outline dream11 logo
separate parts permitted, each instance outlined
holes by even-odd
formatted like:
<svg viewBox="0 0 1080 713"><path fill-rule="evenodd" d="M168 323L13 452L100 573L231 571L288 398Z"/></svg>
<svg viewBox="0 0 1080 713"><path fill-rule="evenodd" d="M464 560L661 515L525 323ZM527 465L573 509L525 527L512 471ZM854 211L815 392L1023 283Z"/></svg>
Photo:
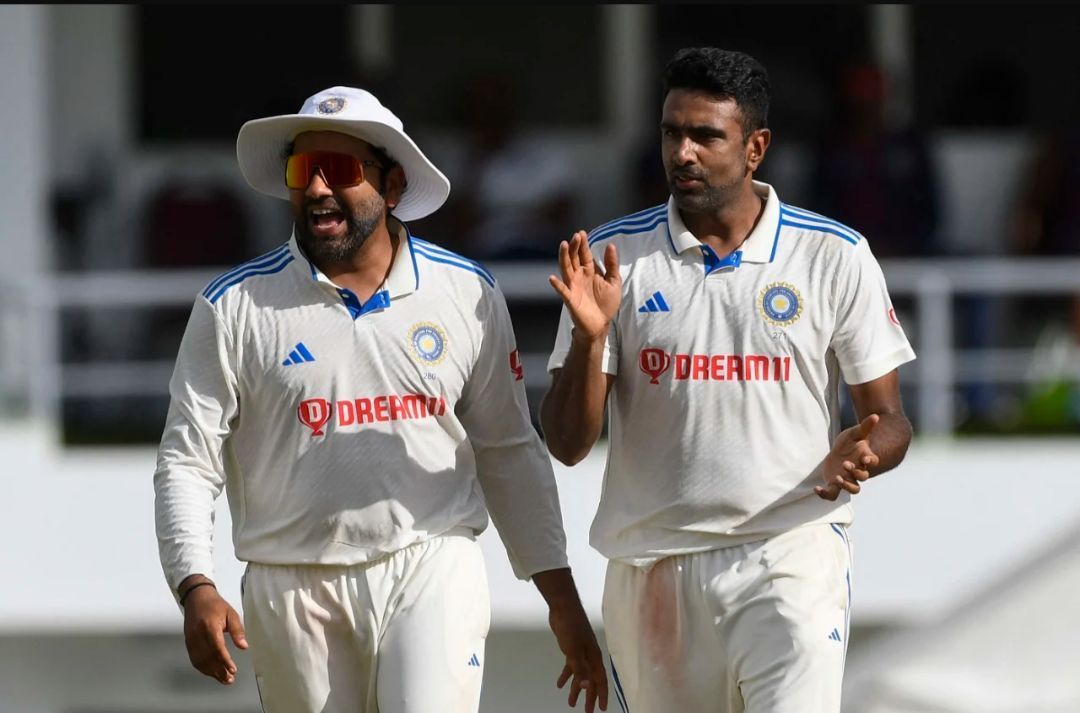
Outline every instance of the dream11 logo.
<svg viewBox="0 0 1080 713"><path fill-rule="evenodd" d="M325 435L323 428L328 422L331 416L330 404L325 398L306 399L300 403L298 409L298 417L301 423L313 431L312 437Z"/></svg>
<svg viewBox="0 0 1080 713"><path fill-rule="evenodd" d="M640 351L639 359L639 367L644 373L650 377L650 384L659 384L658 378L669 369L671 362L671 356L664 350L657 348L647 348Z"/></svg>

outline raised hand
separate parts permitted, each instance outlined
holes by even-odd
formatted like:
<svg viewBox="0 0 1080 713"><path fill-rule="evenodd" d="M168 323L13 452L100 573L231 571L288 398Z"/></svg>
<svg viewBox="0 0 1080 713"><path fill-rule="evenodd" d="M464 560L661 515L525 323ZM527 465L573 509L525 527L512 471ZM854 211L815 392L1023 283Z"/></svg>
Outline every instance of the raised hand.
<svg viewBox="0 0 1080 713"><path fill-rule="evenodd" d="M598 269L588 245L586 231L577 231L569 243L562 241L559 247L559 262L562 279L554 275L549 275L549 282L565 303L576 328L585 338L598 339L607 334L608 326L618 310L621 299L622 281L618 268L617 248L610 244L605 248L603 273Z"/></svg>
<svg viewBox="0 0 1080 713"><path fill-rule="evenodd" d="M854 494L861 492L861 483L870 478L870 469L879 464L880 459L870 446L869 436L881 418L876 414L870 414L859 424L839 433L829 453L822 463L822 475L825 485L815 487L814 492L821 498L832 501L836 500L842 490Z"/></svg>

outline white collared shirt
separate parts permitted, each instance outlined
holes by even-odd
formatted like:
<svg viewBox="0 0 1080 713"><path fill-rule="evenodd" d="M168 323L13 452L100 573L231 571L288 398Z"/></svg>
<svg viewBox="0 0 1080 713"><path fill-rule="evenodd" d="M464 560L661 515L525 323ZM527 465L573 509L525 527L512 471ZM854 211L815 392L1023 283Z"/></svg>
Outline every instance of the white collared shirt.
<svg viewBox="0 0 1080 713"><path fill-rule="evenodd" d="M356 564L373 560L459 526L481 532L487 525L486 501L518 577L566 566L565 541L552 465L529 419L521 366L505 301L492 276L481 265L412 236L401 226L398 252L383 288L362 304L353 292L338 287L308 261L294 240L217 278L197 297L179 352L170 388L171 400L155 475L157 533L162 564L171 587L193 572L212 576L211 543L213 502L227 488L237 559L270 564Z"/></svg>
<svg viewBox="0 0 1080 713"><path fill-rule="evenodd" d="M839 430L839 378L853 385L877 379L915 356L895 316L881 271L863 235L830 219L781 203L771 186L754 181L754 190L767 201L761 219L740 248L721 260L686 228L673 201L602 225L590 234L589 243L598 263L608 243L616 244L623 283L622 301L604 347L603 371L616 377L609 399L609 453L602 498L591 531L591 544L606 557L646 567L661 557L722 547L766 537L812 522L851 522L850 495L829 503L815 495L812 488L822 482L818 467ZM561 368L569 351L572 322L564 306L549 369Z"/></svg>

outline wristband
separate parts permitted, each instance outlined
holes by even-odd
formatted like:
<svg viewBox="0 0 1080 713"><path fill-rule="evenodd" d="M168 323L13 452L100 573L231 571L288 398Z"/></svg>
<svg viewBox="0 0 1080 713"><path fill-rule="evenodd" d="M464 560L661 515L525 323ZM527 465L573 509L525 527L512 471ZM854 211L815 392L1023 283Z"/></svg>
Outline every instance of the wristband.
<svg viewBox="0 0 1080 713"><path fill-rule="evenodd" d="M216 585L210 581L203 581L195 584L186 590L184 594L179 598L178 602L180 606L183 606L185 599L189 596L191 592L200 587L205 586L210 586L216 589Z"/></svg>

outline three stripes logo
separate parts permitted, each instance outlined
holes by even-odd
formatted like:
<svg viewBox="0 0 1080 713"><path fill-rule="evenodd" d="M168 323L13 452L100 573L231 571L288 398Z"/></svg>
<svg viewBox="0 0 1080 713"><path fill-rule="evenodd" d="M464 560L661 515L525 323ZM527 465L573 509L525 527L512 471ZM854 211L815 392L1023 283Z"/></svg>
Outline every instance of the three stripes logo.
<svg viewBox="0 0 1080 713"><path fill-rule="evenodd" d="M838 629L834 628L828 637L829 640L840 642L843 641L838 631Z"/></svg>
<svg viewBox="0 0 1080 713"><path fill-rule="evenodd" d="M479 667L480 663L478 658L475 653L474 653L467 663L467 666L475 667Z"/></svg>
<svg viewBox="0 0 1080 713"><path fill-rule="evenodd" d="M314 357L301 341L293 349L282 363L283 366L287 366L313 362L316 361Z"/></svg>
<svg viewBox="0 0 1080 713"><path fill-rule="evenodd" d="M645 304L638 309L639 313L671 312L670 308L659 291L657 291L647 300Z"/></svg>

